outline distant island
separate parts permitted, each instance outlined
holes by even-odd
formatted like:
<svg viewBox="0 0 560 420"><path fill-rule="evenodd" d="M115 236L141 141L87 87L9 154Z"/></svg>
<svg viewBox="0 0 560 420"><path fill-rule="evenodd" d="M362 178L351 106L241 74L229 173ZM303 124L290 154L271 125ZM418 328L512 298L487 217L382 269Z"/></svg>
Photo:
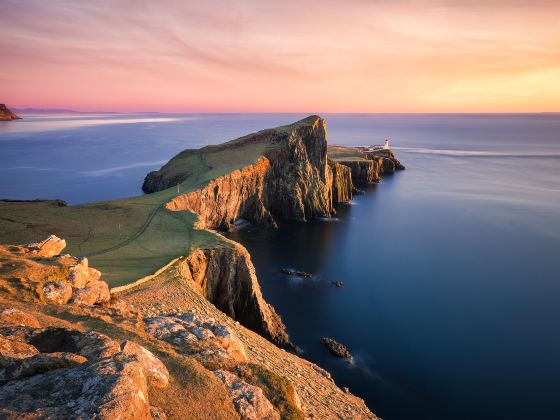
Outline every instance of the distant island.
<svg viewBox="0 0 560 420"><path fill-rule="evenodd" d="M109 111L81 111L69 109L61 109L55 108L51 109L39 108L14 108L14 110L20 114L117 114L117 112Z"/></svg>
<svg viewBox="0 0 560 420"><path fill-rule="evenodd" d="M0 121L8 121L20 119L22 118L16 114L9 109L7 107L5 104L0 104Z"/></svg>

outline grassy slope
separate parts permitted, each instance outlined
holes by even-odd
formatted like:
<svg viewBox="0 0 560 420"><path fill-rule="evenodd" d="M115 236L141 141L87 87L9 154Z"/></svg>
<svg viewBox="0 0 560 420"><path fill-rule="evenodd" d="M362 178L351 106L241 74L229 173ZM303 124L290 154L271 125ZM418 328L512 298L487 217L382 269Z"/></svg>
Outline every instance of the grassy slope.
<svg viewBox="0 0 560 420"><path fill-rule="evenodd" d="M188 212L171 212L161 206L177 194L178 190L174 187L157 193L125 199L76 206L60 207L51 202L0 202L0 243L20 243L43 239L52 233L67 240L67 252L79 256L88 256L92 265L103 272L103 277L112 287L122 285L153 273L174 258L187 254L190 247L225 246L223 242L209 231L193 230L196 215ZM271 145L263 137L253 141L250 135L223 145L185 151L172 160L174 170L188 172L188 176L180 185L181 194L202 187L214 178L255 162Z"/></svg>
<svg viewBox="0 0 560 420"><path fill-rule="evenodd" d="M59 207L53 202L0 202L0 243L18 244L45 239L51 233L67 240L67 252L77 256L87 256L93 266L101 271L104 279L112 287L123 285L153 273L175 258L187 254L190 248L229 246L210 232L192 229L196 216L188 212L172 212L162 206L178 193L175 186L166 190L143 196L77 206ZM183 151L169 161L161 170L166 176L173 177L178 175L185 180L179 185L180 193L191 191L202 187L215 178L253 163L276 147L274 138L292 127L288 125L258 132L221 144L195 150L191 149ZM313 116L294 123L300 125L313 124L317 117Z"/></svg>

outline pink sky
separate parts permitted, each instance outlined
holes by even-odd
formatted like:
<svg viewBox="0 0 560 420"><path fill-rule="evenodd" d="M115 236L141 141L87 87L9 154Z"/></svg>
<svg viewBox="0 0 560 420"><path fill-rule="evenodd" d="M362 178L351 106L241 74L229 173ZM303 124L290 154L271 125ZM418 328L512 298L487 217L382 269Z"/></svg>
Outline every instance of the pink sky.
<svg viewBox="0 0 560 420"><path fill-rule="evenodd" d="M450 0L403 1L387 0L179 1L98 1L0 0L0 101L12 107L68 108L85 110L188 112L497 112L560 111L560 1Z"/></svg>

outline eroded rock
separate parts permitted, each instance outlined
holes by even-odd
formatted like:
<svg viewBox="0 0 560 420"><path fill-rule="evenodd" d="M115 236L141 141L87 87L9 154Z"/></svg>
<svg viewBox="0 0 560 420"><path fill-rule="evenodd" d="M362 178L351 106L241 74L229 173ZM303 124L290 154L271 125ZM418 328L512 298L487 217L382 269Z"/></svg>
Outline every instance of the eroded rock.
<svg viewBox="0 0 560 420"><path fill-rule="evenodd" d="M33 254L44 257L51 257L59 255L62 250L66 247L66 241L60 238L55 235L51 235L43 241L26 244L25 247Z"/></svg>
<svg viewBox="0 0 560 420"><path fill-rule="evenodd" d="M25 312L18 310L14 308L7 308L0 311L0 326L24 326L36 328L40 328L40 324L36 317Z"/></svg>
<svg viewBox="0 0 560 420"><path fill-rule="evenodd" d="M333 339L324 337L321 341L322 341L330 352L332 354L338 357L346 359L351 362L352 356L349 350L345 346Z"/></svg>
<svg viewBox="0 0 560 420"><path fill-rule="evenodd" d="M191 311L183 314L174 314L162 315L145 319L147 331L153 336L177 346L180 351L194 356L204 365L211 368L231 366L238 362L243 362L247 359L243 344L231 331L228 327L217 324L214 319L205 317Z"/></svg>
<svg viewBox="0 0 560 420"><path fill-rule="evenodd" d="M37 328L19 325L0 326L0 337L0 359L2 363L0 369L0 417L15 418L151 419L151 409L148 398L148 386L166 387L169 381L169 375L163 363L147 350L133 342L127 341L123 345L102 334L95 332L86 333L68 328ZM162 409L153 412L160 420L166 417ZM23 322L29 324L29 319Z"/></svg>
<svg viewBox="0 0 560 420"><path fill-rule="evenodd" d="M169 372L163 363L147 349L131 341L125 341L121 347L124 354L133 354L137 356L143 367L144 371L148 378L150 385L160 388L165 388L169 383Z"/></svg>
<svg viewBox="0 0 560 420"><path fill-rule="evenodd" d="M213 372L222 382L226 387L228 394L232 401L242 420L280 420L279 414L274 407L266 397L260 388L243 381L236 375L230 372L222 370L218 370Z"/></svg>

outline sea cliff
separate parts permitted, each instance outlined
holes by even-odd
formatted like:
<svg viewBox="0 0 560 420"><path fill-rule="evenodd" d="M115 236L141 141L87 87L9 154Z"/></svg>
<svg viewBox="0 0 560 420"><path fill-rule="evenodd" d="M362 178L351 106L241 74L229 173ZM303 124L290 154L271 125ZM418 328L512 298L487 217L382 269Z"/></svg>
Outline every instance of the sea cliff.
<svg viewBox="0 0 560 420"><path fill-rule="evenodd" d="M104 203L62 207L55 202L0 202L2 243L34 242L24 246L0 245L0 257L4 266L0 274L0 343L8 377L0 371L0 398L10 402L0 405L0 413L10 418L25 413L30 419L47 415L73 417L72 406L86 417L126 417L127 413L139 418L218 418L229 419L376 418L362 400L339 388L325 370L279 347L292 348L286 329L276 311L263 297L249 253L245 248L212 230L230 230L240 219L274 229L282 218L303 222L336 214L336 205L350 201L357 185L380 181L382 176L404 168L390 150L367 153L359 148L328 147L326 122L316 115L290 125L264 130L220 145L181 152L160 169L147 175L142 189L152 194ZM80 397L79 383L94 382L99 386ZM48 232L67 237L67 243L54 235L41 242L37 236ZM47 389L55 389L57 397L51 400ZM59 386L61 377L69 384L66 388ZM21 396L33 393L33 402ZM60 252L66 247L75 257Z"/></svg>

